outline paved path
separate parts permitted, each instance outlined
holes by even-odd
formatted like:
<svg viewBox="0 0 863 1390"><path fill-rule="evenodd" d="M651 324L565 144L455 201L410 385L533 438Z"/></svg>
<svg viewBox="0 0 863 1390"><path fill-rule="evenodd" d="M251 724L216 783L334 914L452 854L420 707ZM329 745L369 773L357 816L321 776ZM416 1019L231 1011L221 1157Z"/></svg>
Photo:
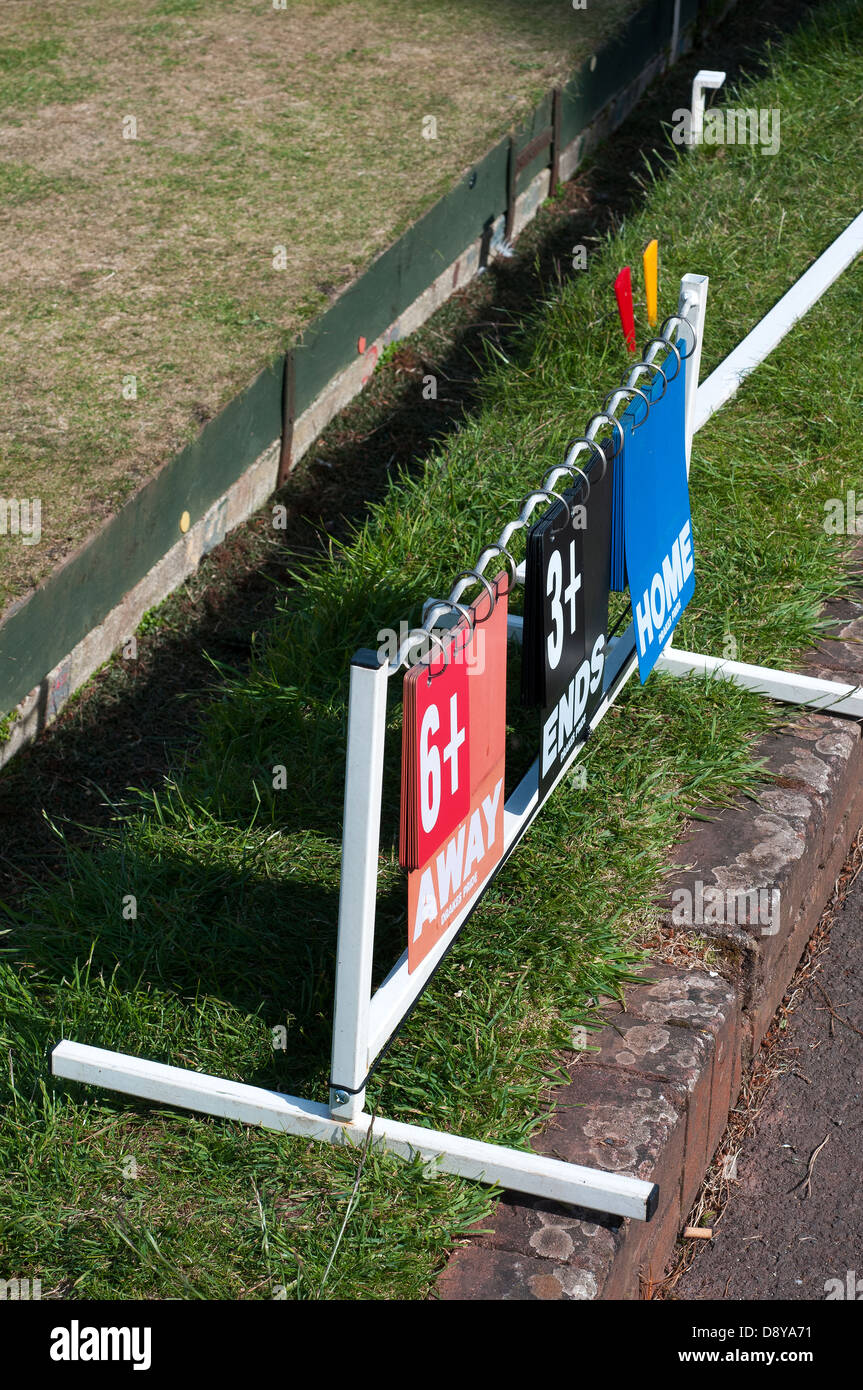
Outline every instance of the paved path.
<svg viewBox="0 0 863 1390"><path fill-rule="evenodd" d="M863 1300L863 874L859 876L834 921L827 950L789 1019L783 1057L787 1069L769 1089L761 1111L739 1154L736 1181L713 1240L703 1247L674 1290L678 1299L776 1300L825 1300L830 1294ZM824 991L836 1013L861 1032L831 1017Z"/></svg>

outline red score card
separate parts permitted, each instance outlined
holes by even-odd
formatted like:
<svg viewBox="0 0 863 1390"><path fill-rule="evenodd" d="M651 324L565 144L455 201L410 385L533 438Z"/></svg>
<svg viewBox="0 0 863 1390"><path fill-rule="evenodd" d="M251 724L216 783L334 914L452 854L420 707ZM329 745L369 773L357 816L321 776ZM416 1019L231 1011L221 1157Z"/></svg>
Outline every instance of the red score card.
<svg viewBox="0 0 863 1390"><path fill-rule="evenodd" d="M469 808L470 792L469 690L466 665L463 659L467 625L460 625L446 644L446 660L438 656L415 667L405 676L402 757L402 789L400 863L411 869L424 862L447 838Z"/></svg>
<svg viewBox="0 0 863 1390"><path fill-rule="evenodd" d="M478 620L472 632L460 625L450 652L451 683L443 688L443 676L433 676L429 687L427 667L421 667L417 696L417 722L410 730L406 688L413 672L405 679L405 722L403 730L403 774L413 766L419 773L420 816L438 807L432 830L423 830L422 851L408 866L408 964L412 973L462 910L478 894L502 856L506 711L507 575L501 574L495 582L496 603L488 616L489 598L483 593L473 607ZM405 797L417 795L415 788L402 782L402 846L406 828ZM451 767L458 757L458 788L453 791ZM434 797L440 785L440 804ZM415 756L404 756L411 746ZM429 731L423 742L423 726Z"/></svg>

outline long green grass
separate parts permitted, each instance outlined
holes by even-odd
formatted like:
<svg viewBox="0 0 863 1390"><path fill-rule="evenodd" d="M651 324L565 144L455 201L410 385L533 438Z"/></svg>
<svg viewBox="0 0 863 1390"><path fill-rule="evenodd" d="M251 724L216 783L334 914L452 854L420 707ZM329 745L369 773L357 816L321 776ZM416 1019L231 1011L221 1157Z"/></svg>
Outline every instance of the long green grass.
<svg viewBox="0 0 863 1390"><path fill-rule="evenodd" d="M360 532L289 592L247 675L225 673L197 756L97 844L71 851L65 880L35 883L26 905L6 911L0 1051L5 1118L0 1135L0 1276L38 1277L57 1297L423 1298L452 1243L489 1209L483 1190L450 1177L426 1182L417 1168L369 1155L357 1184L359 1155L215 1121L167 1113L50 1080L48 1050L63 1036L322 1099L327 1091L348 669L351 653L443 591L509 516L627 368L608 285L620 263L637 264L648 236L660 236L665 313L676 308L676 284L685 270L711 275L704 371L714 366L860 209L863 144L858 107L863 58L855 39L863 4L829 7L778 54L766 80L727 97L729 103L782 108L782 151L773 159L737 146L669 155L640 212L565 286L551 286L510 361L489 361L482 409L418 474L397 478ZM560 789L483 901L371 1085L368 1102L387 1115L515 1145L527 1142L574 1026L595 1019L595 1001L618 992L638 964L664 870L687 816L706 803L753 792L760 778L752 741L779 716L760 698L717 684L654 677L644 689L632 682L599 729L586 758L587 786ZM732 637L741 659L788 665L813 638L821 602L849 587L845 539L824 533L824 502L859 482L863 272L849 270L697 438L691 474L698 585L675 642L719 655ZM381 850L378 973L403 949L405 896L395 850L399 709L393 698ZM532 756L538 732L512 708L511 775ZM289 769L289 790L273 790L273 768Z"/></svg>

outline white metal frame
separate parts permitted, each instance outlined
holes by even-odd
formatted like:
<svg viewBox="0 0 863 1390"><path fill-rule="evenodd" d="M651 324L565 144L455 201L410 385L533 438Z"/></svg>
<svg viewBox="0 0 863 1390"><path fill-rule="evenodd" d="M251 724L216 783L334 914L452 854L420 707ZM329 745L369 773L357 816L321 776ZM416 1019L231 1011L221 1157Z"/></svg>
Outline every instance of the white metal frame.
<svg viewBox="0 0 863 1390"><path fill-rule="evenodd" d="M428 1172L443 1171L603 1212L647 1221L655 1210L659 1191L653 1183L369 1115L365 1112L363 1084L376 1057L428 981L482 895L486 882L412 975L405 952L373 995L371 990L388 677L393 671L371 652L357 657L351 667L336 979L329 1106L63 1039L52 1051L52 1074L173 1106L339 1144L370 1144L405 1157L423 1156ZM863 714L863 689L679 651L667 646L658 666L679 676L705 671L780 699L854 715ZM707 276L686 275L681 284L679 315L693 328L685 404L687 463L689 469L692 434L711 412L702 408L702 394L722 368L699 391L698 380L708 284ZM504 805L504 861L520 841L540 809L538 758ZM592 724L597 725L637 667L631 627L611 643L606 664L610 683ZM555 781L556 787L583 750L583 744L574 748ZM628 385L644 370L635 367Z"/></svg>
<svg viewBox="0 0 863 1390"><path fill-rule="evenodd" d="M346 1090L332 1089L329 1106L251 1086L65 1040L52 1051L53 1074L158 1102L333 1143L359 1145L370 1136L371 1145L407 1158L422 1155L428 1172L447 1172L581 1207L646 1220L655 1210L659 1191L651 1182L381 1118L365 1113L363 1082L376 1056L420 993L480 897L482 887L415 972L409 975L406 951L373 996L371 991L388 669L369 654L351 665L348 718L348 745L331 1075ZM538 758L505 803L503 862L520 841L538 811ZM598 724L638 664L634 655L624 662L592 722ZM584 749L576 747L560 771L555 787Z"/></svg>
<svg viewBox="0 0 863 1390"><path fill-rule="evenodd" d="M690 314L701 324L686 384L687 470L691 461L691 437L736 393L742 381L774 348L863 250L863 215L862 211L699 387L698 383L708 277L685 276L680 300L691 305ZM799 674L675 649L669 642L655 667L676 676L702 675L725 680L778 701L801 705L825 712L856 717L863 717L863 688ZM718 78L725 75L699 73L699 78ZM703 86L720 85L704 80Z"/></svg>
<svg viewBox="0 0 863 1390"><path fill-rule="evenodd" d="M655 667L676 676L704 675L727 681L780 702L804 705L813 709L833 714L863 718L863 688L795 673L678 650L669 644L664 649Z"/></svg>
<svg viewBox="0 0 863 1390"><path fill-rule="evenodd" d="M694 429L698 429L735 394L743 380L778 344L788 332L863 251L863 212L862 210L770 310L748 335L741 341L699 388Z"/></svg>
<svg viewBox="0 0 863 1390"><path fill-rule="evenodd" d="M351 666L348 719L348 746L331 1074L346 1090L331 1090L329 1106L151 1061L64 1040L52 1051L53 1074L165 1104L254 1124L331 1143L360 1145L370 1136L371 1145L406 1158L423 1156L427 1173L448 1172L525 1193L634 1219L649 1220L659 1198L654 1183L378 1117L366 1113L362 1083L375 1059L442 959L482 892L456 918L421 966L410 976L405 952L373 996L371 990L388 668L373 661L355 661ZM520 841L539 809L537 759L505 803L503 862ZM638 666L634 655L623 663L594 718L595 727ZM576 747L560 771L555 787L584 749Z"/></svg>

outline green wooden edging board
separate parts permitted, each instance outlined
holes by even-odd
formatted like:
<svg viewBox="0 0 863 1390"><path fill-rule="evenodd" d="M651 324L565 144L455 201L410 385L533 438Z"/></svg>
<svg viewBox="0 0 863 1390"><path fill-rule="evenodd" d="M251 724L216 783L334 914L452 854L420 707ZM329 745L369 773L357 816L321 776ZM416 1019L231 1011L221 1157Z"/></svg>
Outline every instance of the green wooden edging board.
<svg viewBox="0 0 863 1390"><path fill-rule="evenodd" d="M266 369L207 426L196 440L166 464L112 519L7 618L0 631L0 710L9 710L42 680L82 640L163 557L182 536L178 522L186 509L193 521L199 519L279 433L281 426L281 366L280 362Z"/></svg>
<svg viewBox="0 0 863 1390"><path fill-rule="evenodd" d="M0 714L11 710L103 620L181 538L178 519L187 510L193 526L281 433L284 357L282 353L205 427L199 437L160 469L103 528L27 598L13 606L0 626ZM356 358L358 339L375 340L504 212L507 206L509 137L503 139L393 245L307 330L294 347L296 416L308 408L333 378ZM561 143L565 147L670 44L675 0L649 0L631 16L621 33L597 54L594 69L587 61L564 88L561 116ZM516 134L516 148L522 148L552 120L550 93ZM681 0L681 35L701 11L715 10L718 0ZM520 192L550 160L542 152L519 175Z"/></svg>

